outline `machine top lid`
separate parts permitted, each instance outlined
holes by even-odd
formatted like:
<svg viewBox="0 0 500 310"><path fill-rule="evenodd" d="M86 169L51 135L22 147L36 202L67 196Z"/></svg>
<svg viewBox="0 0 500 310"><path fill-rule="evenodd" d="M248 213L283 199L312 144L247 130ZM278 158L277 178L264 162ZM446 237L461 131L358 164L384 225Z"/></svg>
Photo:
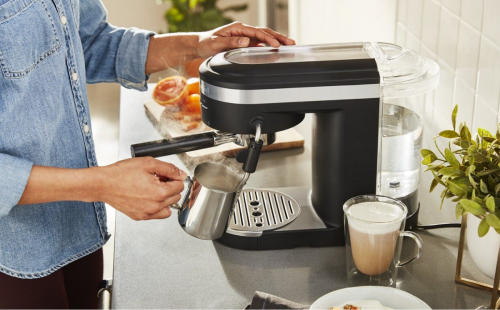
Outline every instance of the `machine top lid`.
<svg viewBox="0 0 500 310"><path fill-rule="evenodd" d="M297 46L282 46L278 48L263 47L259 48L243 48L230 51L224 54L224 59L233 64L258 64L281 63L291 63L308 62L327 61L340 60L363 59L372 58L363 47L363 43L354 43L352 44L337 44L319 45Z"/></svg>
<svg viewBox="0 0 500 310"><path fill-rule="evenodd" d="M433 90L437 87L439 79L439 66L432 61L412 51L394 44L366 42L364 43L344 43L298 46L282 46L278 49L269 47L256 47L236 49L225 53L221 53L208 60L205 65L200 67L200 77L207 83L221 87L240 89L310 87L342 85L380 84L383 97L407 97L426 93Z"/></svg>

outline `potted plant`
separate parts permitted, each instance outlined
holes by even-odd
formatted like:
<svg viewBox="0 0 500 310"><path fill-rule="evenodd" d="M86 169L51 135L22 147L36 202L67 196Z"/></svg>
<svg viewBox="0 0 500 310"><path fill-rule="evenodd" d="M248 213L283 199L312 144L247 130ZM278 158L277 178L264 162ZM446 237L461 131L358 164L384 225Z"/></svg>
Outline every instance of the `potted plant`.
<svg viewBox="0 0 500 310"><path fill-rule="evenodd" d="M423 158L422 164L427 166L426 171L430 171L434 177L430 187L431 192L440 184L443 188L441 195L441 208L445 199L450 199L456 203L455 212L457 219L466 213L473 215L468 217L467 241L470 254L475 263L481 271L491 278L494 278L500 242L500 126L498 124L495 137L487 129L479 128L476 136L474 138L465 123L456 126L456 117L459 106L455 106L452 113L452 121L453 129L440 132L434 140L438 153L423 148L420 152ZM448 139L448 147L441 150L436 142L437 138Z"/></svg>
<svg viewBox="0 0 500 310"><path fill-rule="evenodd" d="M473 215L468 218L467 243L472 258L481 271L491 278L495 276L500 239L500 126L498 124L495 137L487 129L479 128L476 136L474 138L465 123L460 124L457 129L456 121L458 106L454 107L451 118L454 130L443 130L434 140L438 153L425 149L419 150L423 158L422 164L428 167L424 171L429 171L434 175L430 188L431 193L439 184L444 188L441 194L441 208L445 199L450 199L456 203L455 212L457 219L465 213ZM448 147L443 150L440 149L436 141L437 138L448 139Z"/></svg>

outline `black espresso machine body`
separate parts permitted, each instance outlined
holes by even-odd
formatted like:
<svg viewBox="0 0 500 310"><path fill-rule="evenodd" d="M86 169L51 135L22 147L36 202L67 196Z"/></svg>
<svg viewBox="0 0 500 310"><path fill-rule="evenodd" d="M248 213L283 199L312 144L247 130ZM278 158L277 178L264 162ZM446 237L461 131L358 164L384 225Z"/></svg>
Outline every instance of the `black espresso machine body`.
<svg viewBox="0 0 500 310"><path fill-rule="evenodd" d="M242 163L245 174L241 184L245 184L251 174L257 170L261 147L274 142L279 132L297 126L309 112L313 116L311 150L312 185L307 187L273 188L259 189L244 188L229 220L226 232L218 241L234 248L258 250L293 248L300 246L332 246L344 244L343 203L356 195L374 194L385 195L402 200L408 206L407 229L415 228L418 220L418 190L420 171L419 152L421 145L426 94L436 88L439 80L439 67L433 62L413 52L393 44L383 43L348 43L342 44L299 46L284 46L277 49L265 47L239 49L219 54L205 61L200 68L200 85L202 118L205 124L219 131L143 143L131 146L132 156L164 156L232 142L248 148L237 155L237 160Z"/></svg>
<svg viewBox="0 0 500 310"><path fill-rule="evenodd" d="M229 230L219 241L233 247L249 249L266 249L289 248L300 246L327 246L343 244L343 203L350 198L359 195L376 193L380 130L380 78L376 61L358 45L344 45L333 53L326 47L327 59L318 62L316 58L323 56L319 46L309 55L305 52L284 54L272 49L256 51L260 55L252 55L252 49L237 50L224 54L219 54L204 62L200 68L200 85L203 122L215 129L240 134L252 134L255 130L253 124L257 121L262 123L262 133L273 133L293 127L303 120L305 113L314 113L312 144L312 177L311 202L315 211L326 227L294 230L263 230L260 235L248 235Z"/></svg>

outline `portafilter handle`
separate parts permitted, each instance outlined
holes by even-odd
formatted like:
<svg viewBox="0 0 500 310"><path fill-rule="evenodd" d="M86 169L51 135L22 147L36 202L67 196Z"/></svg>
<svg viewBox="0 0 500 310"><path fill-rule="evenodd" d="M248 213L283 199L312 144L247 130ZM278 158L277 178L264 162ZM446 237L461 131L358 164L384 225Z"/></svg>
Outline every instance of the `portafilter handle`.
<svg viewBox="0 0 500 310"><path fill-rule="evenodd" d="M214 132L206 132L202 133L184 136L176 138L159 140L136 144L131 145L131 153L132 157L143 157L147 156L158 157L165 156L187 152L202 149L213 147L224 143L235 142L237 138L234 134Z"/></svg>
<svg viewBox="0 0 500 310"><path fill-rule="evenodd" d="M228 132L211 131L169 139L164 139L131 145L131 153L132 157L144 157L146 156L159 157L208 148L231 142L243 147L250 147L253 139L252 135L227 133ZM264 143L261 145L269 145L274 143L276 139L276 133L269 133L260 135L260 139L258 139Z"/></svg>

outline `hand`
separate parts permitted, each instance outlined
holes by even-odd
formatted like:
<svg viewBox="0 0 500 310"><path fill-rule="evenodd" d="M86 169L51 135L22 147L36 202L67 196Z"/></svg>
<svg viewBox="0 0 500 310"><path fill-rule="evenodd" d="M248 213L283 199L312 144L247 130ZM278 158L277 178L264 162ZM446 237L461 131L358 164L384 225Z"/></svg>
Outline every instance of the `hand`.
<svg viewBox="0 0 500 310"><path fill-rule="evenodd" d="M248 26L239 22L236 22L220 27L211 31L204 32L199 34L200 40L197 49L198 54L200 58L207 58L216 54L230 49L254 46L266 43L275 48L278 48L281 44L288 45L294 45L295 41L273 30L268 28Z"/></svg>
<svg viewBox="0 0 500 310"><path fill-rule="evenodd" d="M253 46L257 46L261 44L266 43L277 49L281 44L290 45L294 45L295 41L277 32L268 28L254 27L243 24L239 22L234 23L220 27L211 31L196 33L178 33L155 35L150 37L150 40L145 68L145 74L150 74L170 68L175 68L186 63L200 58L204 59L213 56L218 53L231 49Z"/></svg>
<svg viewBox="0 0 500 310"><path fill-rule="evenodd" d="M171 164L167 163L148 157L136 158L120 161L107 167L101 167L101 180L102 186L99 187L99 200L104 201L119 211L135 220L163 219L168 217L172 214L169 206L180 200L184 185L182 181L187 177L186 173Z"/></svg>

